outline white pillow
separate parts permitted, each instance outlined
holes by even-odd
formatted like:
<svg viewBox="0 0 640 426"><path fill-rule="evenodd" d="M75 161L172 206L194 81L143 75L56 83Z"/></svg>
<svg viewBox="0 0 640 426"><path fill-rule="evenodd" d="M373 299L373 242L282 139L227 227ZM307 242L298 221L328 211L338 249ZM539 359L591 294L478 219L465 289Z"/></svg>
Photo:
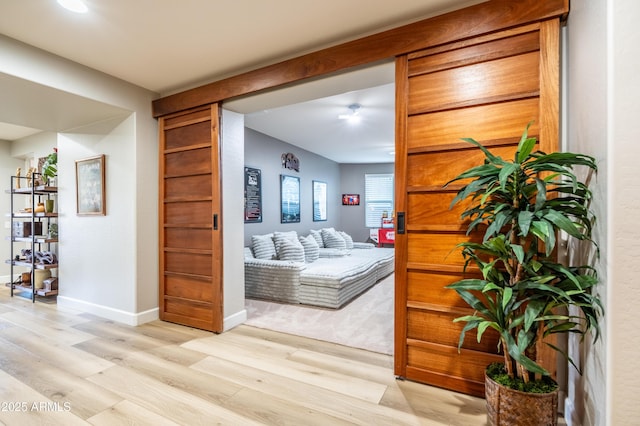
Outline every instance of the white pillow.
<svg viewBox="0 0 640 426"><path fill-rule="evenodd" d="M305 263L305 251L301 243L297 239L295 242L287 239L282 239L277 246L278 258L281 260L285 260L303 263Z"/></svg>
<svg viewBox="0 0 640 426"><path fill-rule="evenodd" d="M312 230L311 229L310 234L315 239L317 243L319 248L323 248L324 247L324 243L322 238L322 234L321 231L317 230Z"/></svg>
<svg viewBox="0 0 640 426"><path fill-rule="evenodd" d="M347 251L354 248L354 243L352 238L350 235L343 231L338 231L338 234L344 239Z"/></svg>
<svg viewBox="0 0 640 426"><path fill-rule="evenodd" d="M272 234L268 234L264 235L255 235L251 237L253 253L255 258L260 259L267 259L269 260L276 259L276 248L273 239Z"/></svg>
<svg viewBox="0 0 640 426"><path fill-rule="evenodd" d="M311 263L319 258L319 247L316 240L313 235L309 235L305 237L301 236L300 235L299 240L302 245L304 249L306 263Z"/></svg>
<svg viewBox="0 0 640 426"><path fill-rule="evenodd" d="M277 231L273 233L273 239L276 246L284 239L295 242L298 242L298 236L296 231L291 231L279 232Z"/></svg>
<svg viewBox="0 0 640 426"><path fill-rule="evenodd" d="M322 230L322 237L324 242L324 246L327 248L346 249L346 243L343 237L336 231L332 228L326 228Z"/></svg>

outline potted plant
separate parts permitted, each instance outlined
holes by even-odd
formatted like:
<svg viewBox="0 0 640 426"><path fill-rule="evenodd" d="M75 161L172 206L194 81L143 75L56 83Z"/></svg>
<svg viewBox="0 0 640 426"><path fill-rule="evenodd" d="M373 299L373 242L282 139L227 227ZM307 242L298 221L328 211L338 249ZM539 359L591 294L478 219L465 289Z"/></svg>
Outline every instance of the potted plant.
<svg viewBox="0 0 640 426"><path fill-rule="evenodd" d="M536 348L547 336L559 333L577 333L583 337L592 329L597 340L600 332L598 318L603 312L601 300L591 292L598 280L595 269L587 265L572 266L558 263L556 254L560 232L581 241L597 254L597 246L590 236L595 218L589 208L591 193L586 184L578 179L573 167L583 166L595 172L597 168L594 158L585 155L565 152L547 154L534 150L536 139L527 137L530 123L526 126L512 161L502 159L471 138L462 139L480 148L485 155L484 163L465 171L447 184L464 181L452 202L452 206L465 200L468 204L460 217L468 223L468 232L484 230L482 242L469 241L459 244L465 263L465 274L475 264L477 278L466 278L449 285L476 312L453 320L466 323L461 332L458 348L462 347L466 332L476 330L478 342L489 328L499 334L499 348L504 356L504 365L490 366L485 375L488 418L490 424L557 424L557 391L548 371L536 362ZM550 383L551 387L543 387L542 393L548 396L546 403L528 399L522 405L512 404L507 411L498 401L505 402L506 395L529 396L541 391L537 379ZM497 380L520 390L512 390L490 378L498 372L503 376ZM562 354L577 368L576 364L556 345L546 343ZM551 412L546 414L537 410L546 405Z"/></svg>
<svg viewBox="0 0 640 426"><path fill-rule="evenodd" d="M47 156L42 168L42 173L50 182L56 178L57 174L57 148L54 148L54 152ZM56 185L51 185L54 186Z"/></svg>

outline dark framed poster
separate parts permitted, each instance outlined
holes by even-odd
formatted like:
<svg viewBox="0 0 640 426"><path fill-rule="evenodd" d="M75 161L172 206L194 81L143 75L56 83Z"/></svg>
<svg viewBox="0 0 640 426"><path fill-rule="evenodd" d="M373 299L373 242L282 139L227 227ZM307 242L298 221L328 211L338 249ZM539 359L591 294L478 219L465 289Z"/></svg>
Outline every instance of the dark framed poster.
<svg viewBox="0 0 640 426"><path fill-rule="evenodd" d="M281 175L281 223L289 223L300 222L300 179L297 177L285 175Z"/></svg>
<svg viewBox="0 0 640 426"><path fill-rule="evenodd" d="M313 221L327 221L327 182L315 181L314 179L313 184Z"/></svg>
<svg viewBox="0 0 640 426"><path fill-rule="evenodd" d="M262 222L262 206L261 183L261 170L255 168L245 167L244 186L244 219L245 223L255 223Z"/></svg>

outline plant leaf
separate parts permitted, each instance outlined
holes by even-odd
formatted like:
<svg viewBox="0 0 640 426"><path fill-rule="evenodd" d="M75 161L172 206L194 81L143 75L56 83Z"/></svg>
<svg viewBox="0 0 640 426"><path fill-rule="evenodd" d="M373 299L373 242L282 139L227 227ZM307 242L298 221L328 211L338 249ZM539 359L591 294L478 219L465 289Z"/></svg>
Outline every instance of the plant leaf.
<svg viewBox="0 0 640 426"><path fill-rule="evenodd" d="M526 138L521 140L518 147L517 158L517 163L523 163L525 160L531 153L537 141L536 138Z"/></svg>
<svg viewBox="0 0 640 426"><path fill-rule="evenodd" d="M513 289L510 287L506 287L503 292L502 299L502 308L505 309L511 300L511 299L513 295Z"/></svg>

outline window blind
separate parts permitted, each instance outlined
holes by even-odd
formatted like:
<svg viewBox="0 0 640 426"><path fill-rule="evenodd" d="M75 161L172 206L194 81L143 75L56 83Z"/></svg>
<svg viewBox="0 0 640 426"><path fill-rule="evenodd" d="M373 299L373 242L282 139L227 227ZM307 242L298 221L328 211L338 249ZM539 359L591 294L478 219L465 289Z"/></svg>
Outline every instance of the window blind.
<svg viewBox="0 0 640 426"><path fill-rule="evenodd" d="M381 227L381 219L384 211L390 217L393 210L394 197L393 195L394 183L394 174L365 174L365 226L369 228L377 228Z"/></svg>

